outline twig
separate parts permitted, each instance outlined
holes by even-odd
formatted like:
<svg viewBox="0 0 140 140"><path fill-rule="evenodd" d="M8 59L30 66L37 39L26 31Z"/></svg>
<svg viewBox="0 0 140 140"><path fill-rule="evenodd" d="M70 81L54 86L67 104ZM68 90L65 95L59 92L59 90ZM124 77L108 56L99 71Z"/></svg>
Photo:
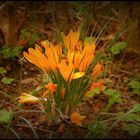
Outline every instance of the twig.
<svg viewBox="0 0 140 140"><path fill-rule="evenodd" d="M120 75L110 74L110 78L113 77L120 77Z"/></svg>
<svg viewBox="0 0 140 140"><path fill-rule="evenodd" d="M113 117L115 118L111 118L103 121L101 123L112 121L116 120L116 117Z"/></svg>
<svg viewBox="0 0 140 140"><path fill-rule="evenodd" d="M0 105L0 107L3 105L4 101L4 99L3 99Z"/></svg>
<svg viewBox="0 0 140 140"><path fill-rule="evenodd" d="M137 125L140 126L140 123L137 122L132 120L131 122L132 122Z"/></svg>
<svg viewBox="0 0 140 140"><path fill-rule="evenodd" d="M39 137L36 132L31 123L30 124L30 120L29 122L25 117L21 116L20 118L22 119L28 124L32 131L36 139L39 139Z"/></svg>
<svg viewBox="0 0 140 140"><path fill-rule="evenodd" d="M31 112L40 113L46 113L40 110L19 110L21 111L17 111L13 113L27 113Z"/></svg>
<svg viewBox="0 0 140 140"><path fill-rule="evenodd" d="M62 112L58 109L56 109L59 113L62 119L63 120L68 123L70 124L70 122L66 120L63 116Z"/></svg>
<svg viewBox="0 0 140 140"><path fill-rule="evenodd" d="M111 129L107 129L109 130L104 134L103 138L106 137L109 132L113 129L115 125L119 122L130 113L134 111L134 109L132 109L126 113L116 121L114 122L110 128Z"/></svg>
<svg viewBox="0 0 140 140"><path fill-rule="evenodd" d="M112 18L107 16L99 15L99 17L104 18L111 21L118 21L118 20L114 18L113 20Z"/></svg>
<svg viewBox="0 0 140 140"><path fill-rule="evenodd" d="M101 115L109 115L113 116L117 114L115 113L103 112L99 113Z"/></svg>
<svg viewBox="0 0 140 140"><path fill-rule="evenodd" d="M117 69L120 71L127 74L132 75L134 74L132 73L121 69Z"/></svg>
<svg viewBox="0 0 140 140"><path fill-rule="evenodd" d="M9 128L11 131L12 132L15 134L17 139L21 139L21 138L17 132L12 128ZM3 127L8 127L6 126L5 126Z"/></svg>
<svg viewBox="0 0 140 140"><path fill-rule="evenodd" d="M0 6L0 13L2 11L9 6L13 5L14 2L10 1L8 1L4 3Z"/></svg>
<svg viewBox="0 0 140 140"><path fill-rule="evenodd" d="M55 133L55 132L44 129L43 128L33 127L35 129L39 129L37 130L43 131L49 133ZM15 124L15 126L24 127L29 128L29 126L20 124Z"/></svg>
<svg viewBox="0 0 140 140"><path fill-rule="evenodd" d="M37 14L35 13L43 14L47 14L51 12L48 11L28 11L26 12L31 14L32 13Z"/></svg>
<svg viewBox="0 0 140 140"><path fill-rule="evenodd" d="M112 1L106 1L106 2L101 5L101 6L96 9L96 13L97 12L101 10L106 6L110 4L109 3Z"/></svg>

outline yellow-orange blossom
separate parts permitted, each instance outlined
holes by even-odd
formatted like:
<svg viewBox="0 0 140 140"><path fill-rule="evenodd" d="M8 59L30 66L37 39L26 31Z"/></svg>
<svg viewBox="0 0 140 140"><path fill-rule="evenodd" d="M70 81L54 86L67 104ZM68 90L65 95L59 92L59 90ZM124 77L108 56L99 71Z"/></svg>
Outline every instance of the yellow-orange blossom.
<svg viewBox="0 0 140 140"><path fill-rule="evenodd" d="M68 53L65 60L62 56L65 54L62 54L62 48L60 44L59 44L55 46L51 43L48 41L42 41L41 44L44 47L45 51L46 52L41 51L44 50L38 45L35 46L35 49L31 48L29 48L28 53L26 52L23 53L24 57L30 62L34 64L44 71L49 72L51 71L49 70L53 70L56 75L57 73L57 67L65 80L66 81L70 80L84 76L86 69L89 65L94 57L95 45L94 43L89 44L91 43L85 41L83 49L82 48L82 44L79 40L79 32L76 32L70 31L70 34L66 36L65 36L63 32L62 34L64 41L64 46L68 49ZM74 72L76 68L80 71L78 73L74 73ZM74 74L76 74L76 78L75 76Z"/></svg>

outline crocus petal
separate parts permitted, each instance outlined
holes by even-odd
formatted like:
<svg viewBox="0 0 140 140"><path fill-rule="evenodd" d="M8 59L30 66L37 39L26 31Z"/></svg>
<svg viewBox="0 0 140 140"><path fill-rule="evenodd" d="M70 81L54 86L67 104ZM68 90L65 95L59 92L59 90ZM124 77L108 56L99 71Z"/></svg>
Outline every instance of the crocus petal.
<svg viewBox="0 0 140 140"><path fill-rule="evenodd" d="M80 33L81 32L76 32L70 31L70 32L67 36L62 32L61 34L64 42L64 46L68 49L72 50L70 51L74 50L79 39Z"/></svg>
<svg viewBox="0 0 140 140"><path fill-rule="evenodd" d="M64 99L65 93L65 88L62 88L61 93L62 99Z"/></svg>
<svg viewBox="0 0 140 140"><path fill-rule="evenodd" d="M40 102L39 98L36 97L26 93L22 93L21 97L20 95L19 98L19 103L36 103Z"/></svg>
<svg viewBox="0 0 140 140"><path fill-rule="evenodd" d="M74 72L73 79L77 79L84 76L85 74L85 72L76 72L75 74Z"/></svg>
<svg viewBox="0 0 140 140"><path fill-rule="evenodd" d="M92 84L89 89L89 92L93 91L95 88L99 88L100 90L100 92L102 92L103 84L104 81L101 79L101 80Z"/></svg>
<svg viewBox="0 0 140 140"><path fill-rule="evenodd" d="M101 68L102 68L100 64L98 62L93 69L92 72L93 79L94 78L98 77L101 72Z"/></svg>
<svg viewBox="0 0 140 140"><path fill-rule="evenodd" d="M70 82L71 81L74 73L73 68L74 70L74 65L71 63L70 63L67 65L65 61L66 60L61 60L61 62L58 66L59 69L61 74L65 80L66 81L68 81L68 78Z"/></svg>
<svg viewBox="0 0 140 140"><path fill-rule="evenodd" d="M34 64L44 71L47 69L48 63L47 58L45 56L40 50L37 46L37 44L35 49L31 48L28 49L29 54L25 52L23 52L24 57L30 62ZM38 61L39 60L41 61Z"/></svg>
<svg viewBox="0 0 140 140"><path fill-rule="evenodd" d="M55 84L51 82L50 82L46 85L44 86L49 90L53 92L56 92L57 88L57 84Z"/></svg>

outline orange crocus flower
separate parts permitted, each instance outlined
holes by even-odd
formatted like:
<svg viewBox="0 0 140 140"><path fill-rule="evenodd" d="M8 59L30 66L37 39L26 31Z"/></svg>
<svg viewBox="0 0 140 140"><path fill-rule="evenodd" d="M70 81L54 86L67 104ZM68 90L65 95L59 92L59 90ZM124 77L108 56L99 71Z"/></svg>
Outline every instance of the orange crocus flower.
<svg viewBox="0 0 140 140"><path fill-rule="evenodd" d="M58 68L59 68L61 74L65 80L66 81L68 81L68 77L70 81L72 80L72 76L74 73L74 67L72 63L70 63L67 65L65 60L61 60L61 62L62 63L58 64Z"/></svg>
<svg viewBox="0 0 140 140"><path fill-rule="evenodd" d="M57 90L57 84L51 83L53 82L49 82L46 86L45 84L46 89L51 90L49 91L56 92Z"/></svg>
<svg viewBox="0 0 140 140"><path fill-rule="evenodd" d="M91 42L86 40L85 38L83 51L87 53L87 55L94 54L96 46L94 42L93 41L92 39Z"/></svg>
<svg viewBox="0 0 140 140"><path fill-rule="evenodd" d="M73 63L74 65L75 70L77 67L80 72L85 71L86 71L86 70L92 61L94 57L95 48L95 46L96 48L95 43L91 43L87 41L84 42L84 47L82 51L82 43L79 41L76 45L76 46L75 50L71 51L72 50L68 50L68 53L67 58L69 63Z"/></svg>
<svg viewBox="0 0 140 140"><path fill-rule="evenodd" d="M53 44L52 44L47 41L42 41L41 44L45 49L45 55L42 51L41 48L37 45L36 44L35 49L31 48L28 49L29 55L27 52L23 52L24 57L30 62L34 64L44 71L44 72L47 71L47 72L51 70L51 69L55 72L53 73L57 73L56 67L57 69L57 64L58 64L60 60L59 60L62 54L62 49L60 45L53 46Z"/></svg>
<svg viewBox="0 0 140 140"><path fill-rule="evenodd" d="M68 53L67 58L69 62L74 64L74 68L76 69L76 68L81 72L87 71L86 70L87 68L92 61L92 60L94 56L92 53L92 55L90 54L89 56L89 54L82 51L81 52L79 51L72 52L68 51Z"/></svg>
<svg viewBox="0 0 140 140"><path fill-rule="evenodd" d="M65 60L61 60L61 62L62 63L58 64L58 68L59 68L61 74L65 80L66 81L68 81L68 78L70 82L72 79L77 79L83 76L84 76L85 72L78 72L74 73L74 67L73 63L69 63L67 64Z"/></svg>
<svg viewBox="0 0 140 140"><path fill-rule="evenodd" d="M60 58L62 55L62 49L60 45L61 44L59 44L55 46L51 43L50 43L46 40L47 41L42 41L41 44L45 49L45 54L48 60L48 62L49 68L51 68L56 74L57 71L56 69L57 67L58 62L59 64Z"/></svg>
<svg viewBox="0 0 140 140"><path fill-rule="evenodd" d="M93 78L97 78L99 75L103 70L103 66L101 66L98 62L93 69L92 72L92 76Z"/></svg>
<svg viewBox="0 0 140 140"><path fill-rule="evenodd" d="M70 31L70 32L67 36L62 32L61 34L64 42L64 46L68 49L70 49L70 51L74 50L79 39L80 33L81 32L76 32Z"/></svg>
<svg viewBox="0 0 140 140"><path fill-rule="evenodd" d="M101 89L99 90L102 91L103 85L103 80L101 80L98 82L93 83L89 89L91 91L92 91L96 88L97 88Z"/></svg>
<svg viewBox="0 0 140 140"><path fill-rule="evenodd" d="M81 115L77 112L73 112L71 115L71 122L77 124L78 126L82 126L82 120L85 119L86 116L83 116Z"/></svg>
<svg viewBox="0 0 140 140"><path fill-rule="evenodd" d="M26 93L22 93L21 97L20 95L19 98L19 103L32 103L30 104L35 103L39 103L40 101L40 99L32 95Z"/></svg>
<svg viewBox="0 0 140 140"><path fill-rule="evenodd" d="M54 82L49 82L46 86L45 84L45 88L48 90L44 92L42 96L43 97L45 97L49 92L53 93L57 91L57 84L52 83Z"/></svg>
<svg viewBox="0 0 140 140"><path fill-rule="evenodd" d="M44 71L47 70L48 66L48 62L46 57L45 56L41 51L40 47L37 45L36 45L35 49L31 48L28 49L28 52L30 53L24 52L23 53L24 57L30 62L34 64Z"/></svg>

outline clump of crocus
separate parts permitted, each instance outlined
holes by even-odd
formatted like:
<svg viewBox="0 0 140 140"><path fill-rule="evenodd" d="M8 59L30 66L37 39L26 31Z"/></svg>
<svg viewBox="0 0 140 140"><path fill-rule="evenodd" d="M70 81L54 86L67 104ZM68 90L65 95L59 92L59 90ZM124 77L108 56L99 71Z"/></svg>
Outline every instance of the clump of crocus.
<svg viewBox="0 0 140 140"><path fill-rule="evenodd" d="M102 67L101 61L96 59L95 50L96 48L95 43L92 37L86 37L84 42L80 41L80 32L75 32L71 31L67 36L63 32L62 35L63 41L56 45L52 44L47 40L40 42L40 45L35 44L35 48L29 48L28 51L23 53L24 57L29 61L41 69L44 73L48 75L50 80L44 87L45 90L42 94L41 92L39 97L31 96L25 93L18 98L20 98L19 103L37 103L39 102L43 104L46 111L50 118L52 118L51 121L55 120L61 111L61 114L70 115L74 112L76 107L80 104L82 100L88 92L92 90L94 86L101 88L102 81L100 84L94 84L94 82L98 77L103 70ZM80 122L77 123L81 126Z"/></svg>

